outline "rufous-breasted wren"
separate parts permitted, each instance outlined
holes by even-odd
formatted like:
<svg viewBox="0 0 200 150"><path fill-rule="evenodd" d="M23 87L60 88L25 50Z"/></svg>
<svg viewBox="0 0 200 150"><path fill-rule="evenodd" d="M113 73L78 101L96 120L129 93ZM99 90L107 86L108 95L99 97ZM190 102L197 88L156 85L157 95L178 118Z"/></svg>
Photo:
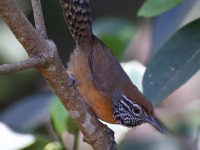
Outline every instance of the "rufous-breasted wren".
<svg viewBox="0 0 200 150"><path fill-rule="evenodd" d="M86 102L91 108L98 118L106 122L113 124L120 124L129 127L133 127L141 124L147 122L154 126L158 131L163 132L161 128L157 122L154 115L154 111L152 105L148 100L137 88L131 81L117 60L110 51L92 32L91 19L90 15L89 0L61 0L61 4L63 8L64 14L65 19L73 37L76 43L76 47L72 55L68 64L68 73L74 76L77 83L78 83L77 88L82 96L83 96Z"/></svg>

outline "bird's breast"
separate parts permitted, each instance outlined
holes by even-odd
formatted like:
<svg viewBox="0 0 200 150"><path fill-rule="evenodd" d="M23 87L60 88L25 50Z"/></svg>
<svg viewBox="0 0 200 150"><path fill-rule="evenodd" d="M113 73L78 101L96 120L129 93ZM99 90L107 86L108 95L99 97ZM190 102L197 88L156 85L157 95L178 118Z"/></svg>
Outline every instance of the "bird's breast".
<svg viewBox="0 0 200 150"><path fill-rule="evenodd" d="M77 83L77 88L87 103L96 115L98 118L106 122L114 124L117 123L115 119L114 120L114 115L112 111L112 99L105 95L101 93L97 89L94 85L91 79L91 76L90 71L88 65L88 59L86 54L79 51L75 51L73 55L72 54L70 62L68 65L71 75L72 73L75 77L75 79Z"/></svg>

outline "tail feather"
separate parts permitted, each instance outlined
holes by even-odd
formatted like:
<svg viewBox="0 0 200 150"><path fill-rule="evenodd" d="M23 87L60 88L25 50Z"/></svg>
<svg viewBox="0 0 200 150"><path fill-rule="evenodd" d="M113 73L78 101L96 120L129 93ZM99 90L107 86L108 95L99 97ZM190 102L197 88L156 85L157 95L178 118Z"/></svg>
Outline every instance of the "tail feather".
<svg viewBox="0 0 200 150"><path fill-rule="evenodd" d="M91 21L89 4L89 0L59 0L61 1L61 5L63 8L64 17L66 21L70 31L77 44L81 44L82 43L86 40L90 40L92 37L92 32Z"/></svg>

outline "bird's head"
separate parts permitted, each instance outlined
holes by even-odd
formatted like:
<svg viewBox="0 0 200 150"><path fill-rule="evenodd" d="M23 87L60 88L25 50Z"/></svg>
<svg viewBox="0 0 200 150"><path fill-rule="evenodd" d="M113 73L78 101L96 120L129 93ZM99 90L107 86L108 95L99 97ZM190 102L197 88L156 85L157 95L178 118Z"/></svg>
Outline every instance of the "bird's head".
<svg viewBox="0 0 200 150"><path fill-rule="evenodd" d="M164 132L156 120L153 111L154 113L153 108L151 104L148 100L145 99L144 102L146 104L142 104L140 100L140 102L132 100L128 97L126 95L122 94L120 100L112 106L112 108L114 115L115 120L120 124L128 127L132 127L140 125L147 122L154 126L156 129L162 133Z"/></svg>

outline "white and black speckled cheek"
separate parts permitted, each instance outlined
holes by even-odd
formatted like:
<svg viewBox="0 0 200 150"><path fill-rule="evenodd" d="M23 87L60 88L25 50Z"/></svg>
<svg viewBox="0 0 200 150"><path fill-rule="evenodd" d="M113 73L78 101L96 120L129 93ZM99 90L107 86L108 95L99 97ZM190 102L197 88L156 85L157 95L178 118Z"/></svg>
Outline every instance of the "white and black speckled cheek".
<svg viewBox="0 0 200 150"><path fill-rule="evenodd" d="M132 110L132 107L134 107L138 104L136 104L127 98L126 96L122 95L122 97L119 101L119 102L113 105L112 108L114 115L115 118L118 123L120 124L128 127L132 127L140 125L143 123L144 123L143 118L144 114L146 114L146 113L143 109L139 114L135 114Z"/></svg>

